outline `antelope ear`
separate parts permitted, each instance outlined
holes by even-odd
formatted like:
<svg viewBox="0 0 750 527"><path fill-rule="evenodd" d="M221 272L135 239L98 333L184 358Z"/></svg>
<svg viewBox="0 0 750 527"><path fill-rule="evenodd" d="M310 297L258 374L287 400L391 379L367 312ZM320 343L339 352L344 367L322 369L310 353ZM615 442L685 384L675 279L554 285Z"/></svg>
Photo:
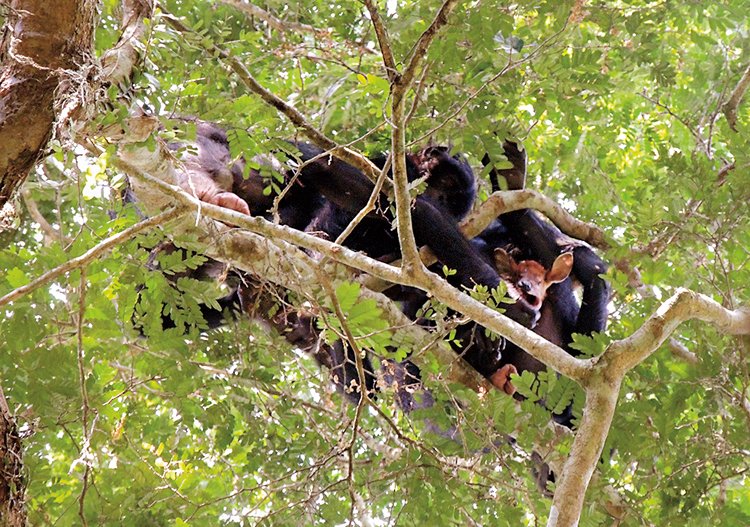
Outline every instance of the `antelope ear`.
<svg viewBox="0 0 750 527"><path fill-rule="evenodd" d="M512 256L502 248L496 248L494 251L494 255L495 265L497 270L501 275L503 274L508 275L513 274L516 266L516 262Z"/></svg>
<svg viewBox="0 0 750 527"><path fill-rule="evenodd" d="M572 269L574 258L572 252L567 252L559 255L554 262L551 269L546 273L545 280L548 285L564 281L569 275Z"/></svg>

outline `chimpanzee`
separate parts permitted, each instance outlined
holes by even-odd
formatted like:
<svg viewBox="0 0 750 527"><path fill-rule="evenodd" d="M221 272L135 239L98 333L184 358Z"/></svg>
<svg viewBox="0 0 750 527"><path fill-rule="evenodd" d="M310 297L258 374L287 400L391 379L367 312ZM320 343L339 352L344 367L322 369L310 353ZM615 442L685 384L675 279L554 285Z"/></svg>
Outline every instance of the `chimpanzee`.
<svg viewBox="0 0 750 527"><path fill-rule="evenodd" d="M471 168L461 156L451 156L447 148L431 146L406 157L409 181L424 176L428 189L415 200L412 214L416 241L429 246L442 263L457 270L457 283L468 286L477 283L493 287L500 282L501 269L494 268L495 248L511 247L526 261L540 262L551 270L563 250L556 242L561 232L528 210L504 214L471 243L458 231L457 224L471 208L476 192L476 182ZM337 236L366 203L374 186L359 170L306 143L292 143L301 153L302 168L279 205L281 221L295 228L322 231L332 238ZM186 156L183 186L207 201L257 215L267 215L275 197L263 194L264 184L259 172L251 170L248 178L242 177L243 161L231 162L227 135L216 125L199 121L197 128L197 154ZM573 332L588 334L605 328L608 285L599 276L607 267L588 247L574 247L573 274L584 287L583 302L580 312L569 279L550 288L547 300L541 304L541 316L536 332L552 341L567 348ZM490 339L470 323L458 330L463 342L458 350L479 371L490 378L506 364L520 370L540 371L543 366L521 350L501 340ZM345 242L348 247L365 252L373 258L391 259L399 255L399 247L387 202L381 194L377 208L361 222ZM499 177L504 177L511 189L523 188L526 168L525 153L514 143L506 142L503 149L514 168L490 172L493 190L499 190ZM358 379L351 355L341 344L331 350L335 374L340 385L348 386ZM507 315L531 325L531 318L538 317L540 307L518 302L509 306ZM205 317L210 323L219 322L220 316L206 307ZM236 303L237 299L231 295L223 300L222 307ZM373 389L374 378L368 373L366 389ZM386 158L377 156L373 162L382 168ZM495 376L495 383L507 390L509 385ZM301 326L313 328L308 320ZM507 369L502 372L507 381Z"/></svg>
<svg viewBox="0 0 750 527"><path fill-rule="evenodd" d="M183 170L179 171L178 183L201 200L251 215L268 217L276 196L265 192L266 182L257 170L250 170L245 177L245 160L241 158L236 160L232 160L227 133L216 124L203 121L196 121L196 129L195 148L181 156ZM304 229L319 212L326 200L321 193L314 190L307 189L301 185L292 185L279 206L279 214L281 223L300 230ZM187 147L182 143L172 143L168 146L174 151Z"/></svg>
<svg viewBox="0 0 750 527"><path fill-rule="evenodd" d="M457 281L470 287L476 283L494 288L501 281L497 270L458 230L457 224L471 208L476 192L476 182L471 168L461 156L451 156L447 148L432 146L406 157L409 181L424 177L427 189L413 201L412 216L417 244L429 246L442 263L457 270ZM281 222L298 229L310 228L323 231L332 237L337 236L366 203L375 186L360 171L309 144L296 142L292 143L300 152L301 167L296 177L289 171L285 176L290 185L278 208ZM263 177L255 170L250 170L248 177L243 177L244 160L232 161L226 133L216 125L198 121L196 128L196 151L183 156L184 169L179 182L187 190L201 199L245 213L268 216L275 196L263 194ZM393 218L385 196L381 195L376 210L366 217L344 243L348 247L365 252L375 258L392 259L399 256L398 239L392 227ZM358 379L349 348L340 343L330 348L331 361L338 385L348 387ZM535 310L522 303L507 305L508 314L519 322L529 324L536 315ZM218 302L222 308L242 308L242 292L238 289ZM202 306L203 315L210 326L220 324L223 314L207 306ZM370 363L365 381L367 391L375 387ZM310 320L300 320L296 326L314 331ZM373 159L377 166L384 167L386 160L384 156ZM357 388L351 396L359 398ZM178 150L182 145L176 144L171 147Z"/></svg>
<svg viewBox="0 0 750 527"><path fill-rule="evenodd" d="M195 141L191 144L176 142L168 145L172 151L181 151L177 182L187 191L204 201L247 214L267 215L273 204L274 197L263 194L264 181L257 172L251 172L251 177L244 178L245 160L232 160L227 135L217 124L197 120ZM301 349L312 353L318 362L330 368L334 366L335 353L332 347L320 341L311 316L286 307L276 308L270 299L286 295L283 291L273 295L263 290L266 285L250 276L226 272L225 265L208 258L202 265L179 274L169 275L173 281L184 275L197 280L215 280L222 278L230 287L230 293L217 300L218 308L200 303L201 314L208 328L217 328L227 322L227 315L240 312L265 322L276 329L291 343ZM285 202L278 208L282 223L303 230L326 201L323 197L315 194L307 196L304 189L292 188L290 192L290 202ZM151 268L158 268L157 258L160 254L183 250L166 241L153 249L148 264ZM173 314L166 312L162 315L161 328L168 329L176 326Z"/></svg>
<svg viewBox="0 0 750 527"><path fill-rule="evenodd" d="M561 254L573 254L571 277L550 286L541 308L540 319L532 330L575 356L578 352L570 347L573 333L588 335L605 330L608 312L607 307L610 296L610 285L600 276L607 271L608 265L589 247L583 243L567 244L562 233L552 224L541 219L535 211L526 209L503 214L498 218L473 241L476 248L487 256L498 247L513 247L520 258L533 260L549 268ZM491 358L500 356L497 363L500 368L509 364L520 372L528 370L537 373L546 367L514 344L486 338L483 331L469 325L465 329L467 340L475 347L468 352L476 356L471 362L491 363ZM500 190L500 178L506 179L509 191L524 188L526 172L526 156L516 143L506 141L503 146L506 157L514 166L504 170L490 169L490 177L493 191ZM576 300L573 280L581 284L583 290L581 306ZM570 416L566 415L561 421L569 425ZM487 165L491 162L486 155L482 162Z"/></svg>
<svg viewBox="0 0 750 527"><path fill-rule="evenodd" d="M416 200L412 215L416 242L430 246L442 263L458 271L451 281L455 285L472 286L477 283L494 288L502 279L491 258L485 258L458 230L457 225L471 209L476 195L476 181L473 171L462 155L451 155L446 147L430 146L406 157L408 179L412 181L419 177L426 178L427 188ZM325 195L328 201L307 229L325 233L331 239L336 239L365 204L373 188L371 183L357 170L345 163L328 157L316 159L303 170L301 179L309 184L313 175L324 181L331 177L332 182L328 182ZM390 261L400 256L398 237L392 226L392 217L382 197L374 213L364 218L344 242L347 247L364 252L374 258ZM348 391L357 399L359 378L354 358L349 348L338 342L336 348L338 360L334 373L339 383L356 389ZM413 318L419 305L424 302L424 292L396 286L385 292L391 298L403 301L405 313ZM518 322L529 325L538 317L538 307L521 302L505 305L506 314ZM370 392L374 386L374 372L368 357L363 358L366 373L365 388ZM322 151L309 145L299 145L304 161L320 155ZM417 367L407 362L404 366L410 377L418 373ZM386 161L385 156L373 157L374 164L382 169ZM344 182L352 180L354 184L343 186Z"/></svg>
<svg viewBox="0 0 750 527"><path fill-rule="evenodd" d="M492 265L480 256L458 228L458 223L470 210L476 195L476 181L470 166L461 156L451 156L447 148L432 146L405 157L409 182L424 176L427 189L415 199L412 205L412 220L415 238L418 245L426 245L433 251L440 262L456 271L458 281L469 288L477 283L493 288L501 282ZM332 237L337 236L366 204L375 185L356 168L323 152L319 148L303 143L294 143L301 153L303 164L298 180L309 191L313 189L326 198L328 204L312 225ZM344 243L347 247L364 252L374 258L386 259L399 257L400 253L398 238L393 227L393 217L386 196L382 193L374 210L361 222ZM382 168L387 158L380 156L373 159L374 164Z"/></svg>
<svg viewBox="0 0 750 527"><path fill-rule="evenodd" d="M467 286L481 284L492 288L499 284L500 278L491 264L479 255L473 245L460 233L457 224L470 210L476 194L476 181L468 163L459 156L451 156L445 147L429 147L406 157L409 181L425 176L427 189L413 201L412 218L417 244L429 246L440 262L457 271L459 282ZM366 204L375 186L361 171L307 143L292 142L300 152L301 168L296 176L290 171L285 175L290 186L279 206L280 223L302 230L312 225L330 235L341 231ZM247 177L243 177L244 160L232 163L226 133L213 123L199 122L196 129L197 154L185 155L185 170L179 184L205 201L246 212L243 201L252 215L268 215L276 196L264 194L264 180L258 171L250 170ZM385 195L381 194L376 209L367 216L344 244L348 247L365 252L375 258L399 255L399 243L392 226L393 218ZM385 156L372 160L382 168L385 163Z"/></svg>
<svg viewBox="0 0 750 527"><path fill-rule="evenodd" d="M537 331L540 335L574 353L569 347L572 333L587 335L604 330L606 326L611 289L609 283L601 276L607 272L608 266L590 247L582 243L568 244L559 230L552 224L542 220L536 212L526 209L504 214L500 217L516 247L520 248L525 256L532 258L548 267L561 252L572 250L574 257L572 275L583 288L582 302L579 309L572 290L574 285L570 279L550 288ZM515 167L506 171L491 170L490 175L494 191L499 189L499 177L505 177L510 190L520 189L518 174L523 173L525 179L525 153L520 153L517 143L506 142L504 146L507 155ZM492 243L492 226L483 241Z"/></svg>
<svg viewBox="0 0 750 527"><path fill-rule="evenodd" d="M513 276L502 270L511 265L507 251L522 260L523 268L539 278L550 276L539 290L546 295L532 304L538 308L538 321L532 326L535 332L573 354L578 353L570 347L573 333L588 335L605 329L610 291L608 284L600 275L606 272L608 266L585 244L566 244L560 231L533 211L526 209L501 215L471 242L475 250L488 262L494 261L512 296L519 297L518 293L529 286L517 274ZM545 369L544 365L516 345L502 338L488 334L485 328L471 321L458 327L452 345L455 351L497 387L510 394L516 392L509 379L510 374L526 371L537 373ZM493 191L500 191L500 178L505 179L510 190L522 189L525 185L526 169L526 155L514 142L504 142L504 155L512 164L511 168L489 171ZM426 299L426 295L416 295L412 301L405 304L406 311L412 318ZM573 279L583 287L583 299L580 307L575 297ZM557 420L569 425L570 414L566 414ZM487 166L491 161L486 155L482 162ZM520 305L529 304L521 298Z"/></svg>

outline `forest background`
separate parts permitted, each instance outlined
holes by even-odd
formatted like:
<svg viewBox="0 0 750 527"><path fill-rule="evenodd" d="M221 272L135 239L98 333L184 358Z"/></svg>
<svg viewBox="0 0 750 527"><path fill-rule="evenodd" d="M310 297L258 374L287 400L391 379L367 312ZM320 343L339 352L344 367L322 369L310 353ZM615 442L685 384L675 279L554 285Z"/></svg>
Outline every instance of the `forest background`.
<svg viewBox="0 0 750 527"><path fill-rule="evenodd" d="M746 2L435 2L266 2L13 0L3 2L0 152L0 386L0 515L9 525L419 525L741 526L750 524L750 373L748 365L750 322L750 103L743 99L750 80L750 44ZM609 328L592 339L578 339L583 358L573 361L551 344L535 350L548 365L566 375L542 377L541 392L549 406L573 401L579 427L575 434L549 424L549 411L529 400L520 404L476 378L430 333L403 325L396 307L351 272L352 267L383 278L384 266L263 223L204 206L157 183L180 166L163 151L177 115L219 122L229 131L234 155L274 151L289 136L347 146L352 157L439 143L465 153L482 181L481 201L491 194L480 158L487 151L501 160L501 137L517 138L528 150L530 205L558 219L563 230L592 244L612 266L607 276L613 287ZM192 266L208 255L287 287L320 313L329 339L347 331L366 347L401 358L414 351L436 404L431 409L404 415L386 389L375 402L350 405L332 387L326 372L274 333L247 319L213 332L201 332L195 306L221 294L215 283L171 281L147 266L148 249L170 235L195 249ZM391 274L431 290L439 310L448 305L511 339L528 333L434 279L408 275ZM179 310L192 329L187 335L168 331L142 338L132 325L140 284L155 304ZM531 469L534 450L559 474L551 497L538 491ZM136 182L143 211L122 200L126 177ZM329 259L324 266L292 246L314 248ZM459 441L433 432L435 427L458 430ZM518 378L519 389L529 391L531 379ZM241 227L230 231L211 217Z"/></svg>

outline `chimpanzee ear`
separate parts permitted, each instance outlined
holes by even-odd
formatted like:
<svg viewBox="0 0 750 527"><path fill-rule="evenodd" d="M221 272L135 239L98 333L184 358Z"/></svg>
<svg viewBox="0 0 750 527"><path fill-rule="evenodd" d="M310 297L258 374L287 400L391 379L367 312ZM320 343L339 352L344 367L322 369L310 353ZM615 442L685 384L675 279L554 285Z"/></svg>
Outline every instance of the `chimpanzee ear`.
<svg viewBox="0 0 750 527"><path fill-rule="evenodd" d="M572 269L574 258L572 252L567 252L559 255L554 262L551 269L546 273L545 280L548 285L564 281L569 275Z"/></svg>
<svg viewBox="0 0 750 527"><path fill-rule="evenodd" d="M494 251L495 266L499 274L504 275L512 275L514 272L516 267L516 263L513 257L508 252L501 248L496 248Z"/></svg>

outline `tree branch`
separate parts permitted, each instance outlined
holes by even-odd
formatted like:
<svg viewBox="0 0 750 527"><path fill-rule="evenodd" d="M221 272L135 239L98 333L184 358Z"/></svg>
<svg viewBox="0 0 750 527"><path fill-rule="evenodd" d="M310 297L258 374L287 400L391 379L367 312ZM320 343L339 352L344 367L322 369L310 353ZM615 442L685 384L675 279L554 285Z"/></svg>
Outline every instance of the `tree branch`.
<svg viewBox="0 0 750 527"><path fill-rule="evenodd" d="M723 107L723 110L730 127L734 132L738 131L736 127L737 117L737 111L740 103L745 93L750 85L750 66L749 64L729 98Z"/></svg>
<svg viewBox="0 0 750 527"><path fill-rule="evenodd" d="M370 14L371 19L377 38L385 67L388 79L392 83L396 80L399 74L390 43L389 36L378 11L377 7L372 0L365 0L365 4Z"/></svg>
<svg viewBox="0 0 750 527"><path fill-rule="evenodd" d="M499 191L492 194L486 201L482 203L459 224L460 232L470 239L475 238L495 219L504 213L527 209L533 209L545 215L566 235L601 249L608 249L610 245L603 230L595 225L580 221L569 213L555 201L536 191L530 190L518 190L516 191ZM373 277L369 277L362 281L370 290L383 291L392 285ZM428 247L422 247L419 252L423 264L428 267L438 261L435 255ZM564 244L568 241L563 238L558 242ZM396 266L398 261L391 264Z"/></svg>
<svg viewBox="0 0 750 527"><path fill-rule="evenodd" d="M598 372L591 380L586 390L586 401L581 422L572 445L570 453L564 464L561 476L555 492L548 520L547 527L577 527L584 502L586 492L607 438L616 408L619 390L622 378L611 379L602 372Z"/></svg>
<svg viewBox="0 0 750 527"><path fill-rule="evenodd" d="M396 223L402 257L402 270L409 276L423 275L426 271L419 257L413 230L411 212L411 199L408 189L409 182L406 163L404 98L396 95L396 84L392 84L393 93L392 112L392 128L391 149L396 210Z"/></svg>
<svg viewBox="0 0 750 527"><path fill-rule="evenodd" d="M404 96L412 84L417 71L426 57L429 48L439 32L447 23L448 17L455 7L459 0L445 0L429 27L424 32L418 40L403 72L393 91L393 96L396 100Z"/></svg>
<svg viewBox="0 0 750 527"><path fill-rule="evenodd" d="M709 322L725 334L750 335L750 309L729 310L706 296L682 288L659 307L655 313L635 332L629 337L612 343L601 356L591 359L591 375L585 379L586 399L582 420L568 458L564 465L561 479L556 491L547 527L573 527L578 524L584 500L584 496L599 459L610 428L617 402L620 387L627 372L639 364L654 352L682 322L693 319Z"/></svg>
<svg viewBox="0 0 750 527"><path fill-rule="evenodd" d="M652 316L635 332L630 337L612 343L600 359L613 364L612 374L623 373L633 368L651 355L674 331L683 322L695 319L710 323L723 333L734 335L750 335L750 309L729 310L707 296L684 289L679 289L675 294L662 304Z"/></svg>
<svg viewBox="0 0 750 527"><path fill-rule="evenodd" d="M462 224L467 230L467 234L472 237L477 235L493 220L503 213L526 209L533 209L542 213L548 218L564 233L572 237L586 242L593 246L603 250L610 248L610 244L603 230L596 225L587 223L577 219L568 212L554 200L537 191L525 189L526 190L505 191L495 192L479 207L479 212L470 216ZM482 228L475 232L478 227Z"/></svg>
<svg viewBox="0 0 750 527"><path fill-rule="evenodd" d="M122 20L121 35L117 43L103 54L101 59L102 73L102 80L109 83L119 85L128 80L140 57L140 50L144 47L141 42L146 30L144 19L153 16L153 5L152 0L122 0Z"/></svg>
<svg viewBox="0 0 750 527"><path fill-rule="evenodd" d="M315 34L315 35L328 33L326 31L307 24L285 21L273 15L267 11L251 3L247 3L240 0L219 0L219 2L235 8L250 17L256 17L265 22L272 28L280 32L302 32Z"/></svg>
<svg viewBox="0 0 750 527"><path fill-rule="evenodd" d="M12 0L4 3L10 8L0 49L3 67L0 77L0 105L3 109L2 122L0 129L0 198L0 210L23 182L42 154L43 149L51 138L60 103L68 94L87 84L80 79L70 80L80 75L79 71L91 62L93 23L97 3L92 0L62 0L55 2L44 0Z"/></svg>
<svg viewBox="0 0 750 527"><path fill-rule="evenodd" d="M206 43L205 39L201 38L201 43L207 51L217 55L224 60L249 90L259 96L264 102L284 115L305 135L318 146L338 158L349 163L358 168L373 182L377 181L379 170L367 157L356 151L339 144L321 132L305 118L302 113L262 86L247 69L243 63L225 50L212 43ZM193 31L173 15L165 13L164 18L167 23L176 30L189 35L193 35Z"/></svg>
<svg viewBox="0 0 750 527"><path fill-rule="evenodd" d="M395 78L391 84L392 98L392 130L391 147L393 159L393 174L396 209L396 222L403 260L402 269L409 276L425 276L426 270L419 257L412 226L411 209L411 200L408 190L408 177L405 156L405 95L411 87L417 70L423 61L430 46L439 31L447 22L447 18L458 0L445 0L432 23L420 37L409 60L401 76Z"/></svg>
<svg viewBox="0 0 750 527"><path fill-rule="evenodd" d="M20 298L46 284L75 269L84 267L116 246L121 244L148 229L162 224L187 212L184 208L172 208L153 217L143 221L107 238L86 252L43 274L29 283L14 290L0 298L0 307Z"/></svg>

